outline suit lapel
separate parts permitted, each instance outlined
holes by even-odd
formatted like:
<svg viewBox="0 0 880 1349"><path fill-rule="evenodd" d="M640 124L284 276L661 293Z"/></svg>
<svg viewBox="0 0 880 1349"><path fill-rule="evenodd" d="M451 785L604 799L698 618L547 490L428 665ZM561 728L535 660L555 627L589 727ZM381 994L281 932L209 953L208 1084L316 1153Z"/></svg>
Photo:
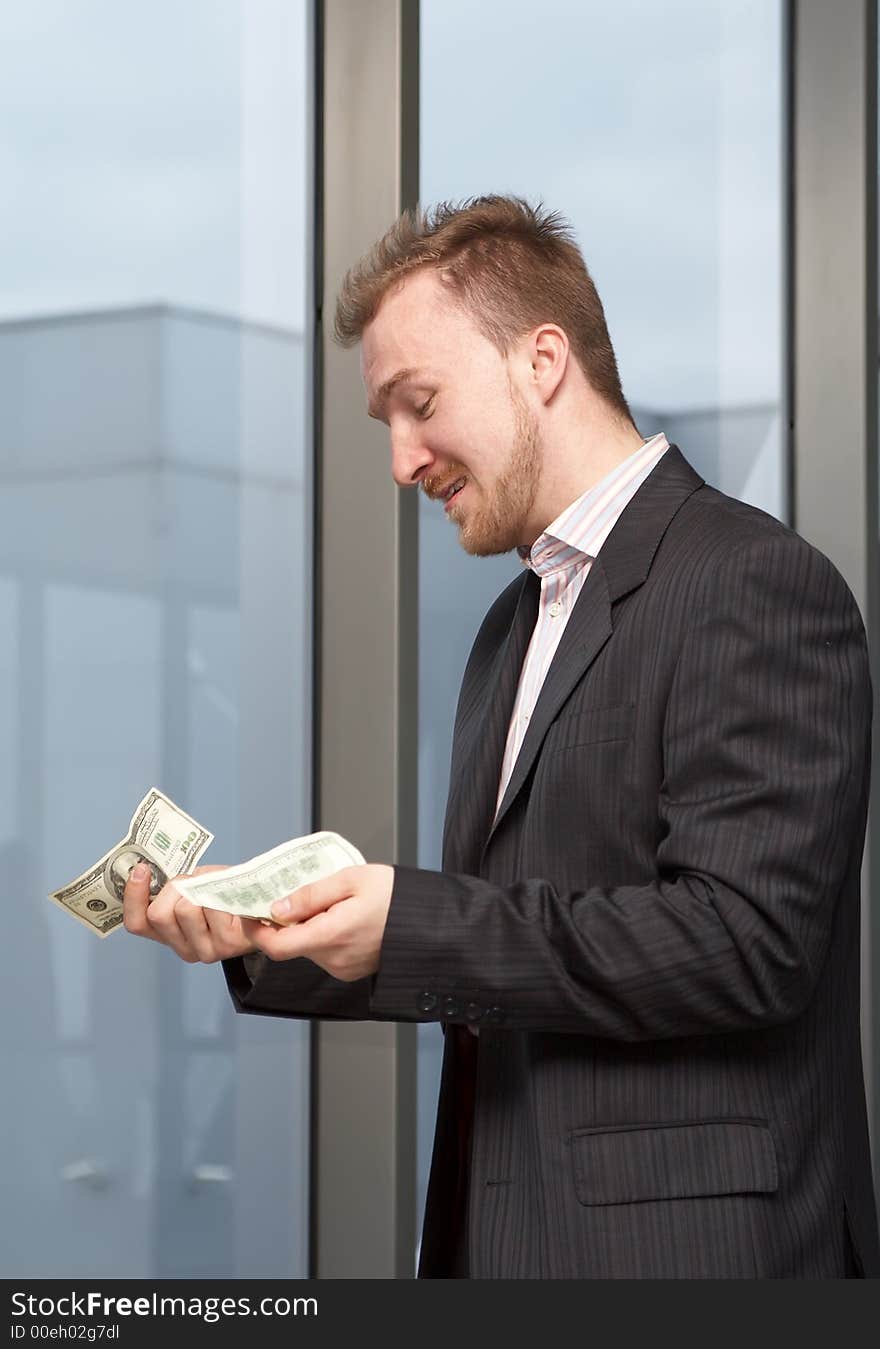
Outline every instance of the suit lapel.
<svg viewBox="0 0 880 1349"><path fill-rule="evenodd" d="M527 778L553 719L613 633L613 604L645 581L661 538L680 506L703 482L676 448L672 445L626 507L594 563L577 600L547 674L497 816L485 837L483 853ZM518 669L502 733L502 753L519 677ZM501 767L498 761L495 782L496 793Z"/></svg>
<svg viewBox="0 0 880 1349"><path fill-rule="evenodd" d="M598 558L593 564L569 619L545 679L496 819L486 840L486 845L524 783L547 732L559 709L595 659L612 633L611 607L605 575Z"/></svg>
<svg viewBox="0 0 880 1349"><path fill-rule="evenodd" d="M454 775L450 787L443 846L444 870L459 870L474 866L493 819L506 738L522 666L537 616L540 586L534 573L524 572L511 621L493 659L477 696L468 704L468 688L463 689L463 702L468 708L462 723L457 729L457 747Z"/></svg>

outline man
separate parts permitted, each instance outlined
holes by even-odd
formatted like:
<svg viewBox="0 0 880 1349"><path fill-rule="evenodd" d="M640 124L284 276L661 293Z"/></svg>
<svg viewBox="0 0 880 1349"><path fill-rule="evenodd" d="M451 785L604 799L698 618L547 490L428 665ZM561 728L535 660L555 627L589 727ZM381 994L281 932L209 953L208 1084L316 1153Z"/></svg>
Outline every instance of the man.
<svg viewBox="0 0 880 1349"><path fill-rule="evenodd" d="M600 302L578 251L560 219L517 200L494 197L401 218L346 280L337 309L337 336L360 341L369 412L390 426L393 478L441 503L468 551L479 556L520 549L524 571L494 602L474 642L458 701L442 873L379 865L350 868L282 900L274 928L191 907L168 885L148 909L145 881L133 877L125 893L128 930L168 943L186 960L223 960L237 1009L264 1014L444 1021L445 1055L419 1273L431 1277L838 1277L880 1273L859 1044L859 874L867 805L870 691L863 625L849 591L828 560L775 520L708 487L662 435L643 442L628 413Z"/></svg>

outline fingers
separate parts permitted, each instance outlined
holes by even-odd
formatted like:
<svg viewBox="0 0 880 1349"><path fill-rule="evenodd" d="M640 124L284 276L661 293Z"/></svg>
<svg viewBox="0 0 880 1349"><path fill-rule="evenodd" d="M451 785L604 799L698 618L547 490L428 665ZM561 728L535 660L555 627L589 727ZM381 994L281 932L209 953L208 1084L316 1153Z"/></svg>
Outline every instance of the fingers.
<svg viewBox="0 0 880 1349"><path fill-rule="evenodd" d="M302 957L310 959L334 978L348 983L377 971L392 893L395 873L391 866L365 865L347 869L299 890L288 896L282 917L287 920L276 925L248 919L244 928L256 947L272 960L281 961ZM273 907L273 916L280 906Z"/></svg>
<svg viewBox="0 0 880 1349"><path fill-rule="evenodd" d="M356 893L358 876L365 868L350 867L299 889L272 906L273 923L268 925L194 905L180 895L173 880L168 882L150 903L148 869L142 877L137 867L132 871L124 891L124 925L129 932L158 942L169 947L187 963L210 963L260 950L274 960L286 960L302 955L314 956L325 936L324 927L336 928L336 922L329 919L328 910ZM202 866L188 874L195 875L226 868L218 866Z"/></svg>
<svg viewBox="0 0 880 1349"><path fill-rule="evenodd" d="M149 894L149 871L142 877L135 867L125 887L123 918L126 929L135 935L149 938L169 947L186 963L212 963L253 949L252 943L244 937L239 923L229 915L212 912L189 902L180 895L173 881L168 882L151 902ZM213 866L199 868L199 872L224 869Z"/></svg>
<svg viewBox="0 0 880 1349"><path fill-rule="evenodd" d="M236 916L194 905L180 897L175 908L175 915L180 931L186 939L189 949L195 952L198 960L203 963L211 963L252 952L256 949L254 942L244 933L241 920Z"/></svg>
<svg viewBox="0 0 880 1349"><path fill-rule="evenodd" d="M305 921L324 911L355 893L357 882L357 868L352 867L341 870L329 876L302 887L271 905L272 920L282 926Z"/></svg>
<svg viewBox="0 0 880 1349"><path fill-rule="evenodd" d="M253 943L254 948L261 951L274 961L282 961L304 956L314 959L318 956L315 927L322 915L318 915L305 923L290 920L288 925L282 926L260 920L242 919L242 925L246 935Z"/></svg>
<svg viewBox="0 0 880 1349"><path fill-rule="evenodd" d="M283 925L257 920L242 920L255 949L260 950L273 961L284 961L300 957L307 957L335 976L337 963L345 960L345 934L351 929L351 916L347 913L348 905L342 902L303 920Z"/></svg>
<svg viewBox="0 0 880 1349"><path fill-rule="evenodd" d="M172 948L177 955L188 963L195 963L199 958L197 945L191 941L195 934L193 924L189 924L187 932L179 924L180 911L185 903L175 887L173 881L169 881L152 901L142 908L140 903L139 878L131 876L125 890L126 903L130 889L134 888L135 907L133 921L126 916L125 923L128 930L140 936L145 936ZM191 910L196 906L188 905Z"/></svg>

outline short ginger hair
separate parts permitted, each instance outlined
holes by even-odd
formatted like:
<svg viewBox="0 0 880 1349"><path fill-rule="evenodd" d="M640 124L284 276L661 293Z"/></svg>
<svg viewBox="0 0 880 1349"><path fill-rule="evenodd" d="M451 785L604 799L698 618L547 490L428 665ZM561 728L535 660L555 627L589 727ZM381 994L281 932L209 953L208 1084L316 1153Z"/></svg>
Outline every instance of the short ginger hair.
<svg viewBox="0 0 880 1349"><path fill-rule="evenodd" d="M505 356L514 342L545 321L564 329L573 353L589 383L623 421L633 420L623 392L603 307L571 228L561 215L513 196L485 195L458 203L442 202L431 208L405 210L375 245L345 276L336 304L335 339L344 347L355 345L386 295L419 269L434 268L456 302L469 314L487 339Z"/></svg>

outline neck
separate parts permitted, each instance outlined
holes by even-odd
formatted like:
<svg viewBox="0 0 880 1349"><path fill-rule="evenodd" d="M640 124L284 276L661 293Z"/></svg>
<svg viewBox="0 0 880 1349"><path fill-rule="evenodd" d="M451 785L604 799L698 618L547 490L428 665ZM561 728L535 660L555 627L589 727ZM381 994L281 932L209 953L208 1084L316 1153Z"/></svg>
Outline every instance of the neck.
<svg viewBox="0 0 880 1349"><path fill-rule="evenodd" d="M582 420L559 428L557 434L549 429L545 432L543 465L540 486L532 515L535 538L539 537L551 522L574 501L597 484L618 465L637 451L645 440L631 423L623 424L606 416L585 425Z"/></svg>

